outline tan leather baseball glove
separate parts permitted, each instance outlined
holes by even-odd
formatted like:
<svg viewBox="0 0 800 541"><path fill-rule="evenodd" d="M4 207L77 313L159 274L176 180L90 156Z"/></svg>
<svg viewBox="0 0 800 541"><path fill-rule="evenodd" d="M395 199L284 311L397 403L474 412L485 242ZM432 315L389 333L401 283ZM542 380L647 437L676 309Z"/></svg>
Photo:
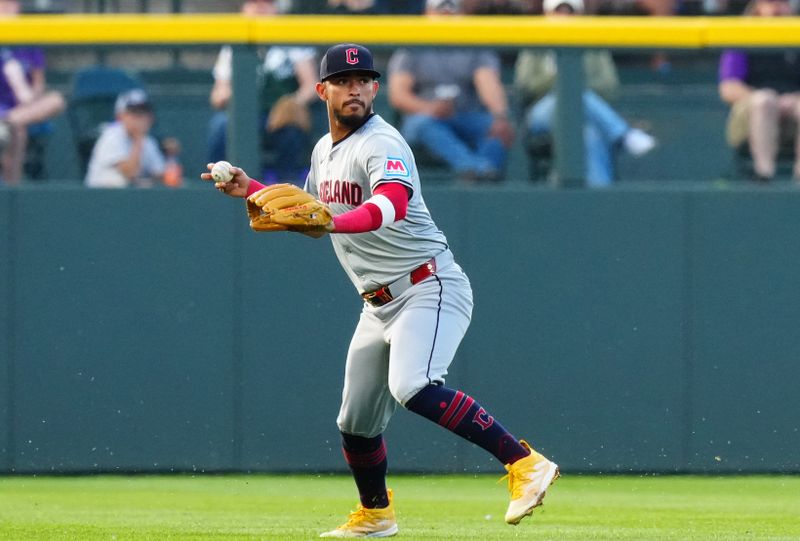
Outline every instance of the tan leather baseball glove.
<svg viewBox="0 0 800 541"><path fill-rule="evenodd" d="M291 184L278 184L268 186L254 193L247 198L247 209L251 228L256 231L328 231L332 221L332 214L328 207L300 188Z"/></svg>

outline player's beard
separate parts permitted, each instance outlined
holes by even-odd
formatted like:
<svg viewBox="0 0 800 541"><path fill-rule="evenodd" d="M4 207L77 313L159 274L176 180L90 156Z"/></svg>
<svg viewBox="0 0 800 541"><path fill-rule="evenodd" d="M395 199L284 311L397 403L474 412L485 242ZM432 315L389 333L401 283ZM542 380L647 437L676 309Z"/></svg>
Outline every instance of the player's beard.
<svg viewBox="0 0 800 541"><path fill-rule="evenodd" d="M364 114L355 113L346 115L340 110L334 110L334 117L338 123L348 128L353 129L360 127L364 122L366 118L370 113L368 108L365 103Z"/></svg>

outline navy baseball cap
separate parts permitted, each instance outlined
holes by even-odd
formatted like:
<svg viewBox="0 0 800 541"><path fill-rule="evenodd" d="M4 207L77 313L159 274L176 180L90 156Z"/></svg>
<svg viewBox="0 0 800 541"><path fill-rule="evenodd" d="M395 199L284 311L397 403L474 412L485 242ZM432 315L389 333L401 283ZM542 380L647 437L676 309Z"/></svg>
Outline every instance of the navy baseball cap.
<svg viewBox="0 0 800 541"><path fill-rule="evenodd" d="M380 78L380 73L374 70L372 54L367 48L356 44L339 44L329 48L323 56L321 60L320 69L320 81L323 81L333 76L349 72L363 72L368 73L374 78Z"/></svg>
<svg viewBox="0 0 800 541"><path fill-rule="evenodd" d="M115 113L118 114L125 112L138 113L152 113L153 109L149 96L143 89L135 88L118 95L115 104Z"/></svg>

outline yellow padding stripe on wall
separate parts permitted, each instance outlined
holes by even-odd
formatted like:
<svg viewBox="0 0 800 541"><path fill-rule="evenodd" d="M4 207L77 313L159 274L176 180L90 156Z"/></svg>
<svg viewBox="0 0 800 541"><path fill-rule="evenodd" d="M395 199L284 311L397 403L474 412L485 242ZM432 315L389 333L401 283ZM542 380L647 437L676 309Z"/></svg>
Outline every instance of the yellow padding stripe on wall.
<svg viewBox="0 0 800 541"><path fill-rule="evenodd" d="M434 45L541 46L648 48L652 47L697 49L731 46L800 47L800 17L774 19L731 17L577 17L566 19L555 19L538 16L425 17L415 16L394 17L378 16L284 16L272 18L248 18L237 14L169 15L104 15L28 15L0 20L0 44L85 45L110 44L268 44L272 43L325 45L346 41L356 41L368 45Z"/></svg>

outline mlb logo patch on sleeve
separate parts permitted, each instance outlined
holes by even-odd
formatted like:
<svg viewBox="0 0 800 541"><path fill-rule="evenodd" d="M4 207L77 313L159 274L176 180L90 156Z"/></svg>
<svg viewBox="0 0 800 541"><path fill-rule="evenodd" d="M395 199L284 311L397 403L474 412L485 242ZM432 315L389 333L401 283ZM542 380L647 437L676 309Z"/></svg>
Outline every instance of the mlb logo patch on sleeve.
<svg viewBox="0 0 800 541"><path fill-rule="evenodd" d="M410 175L408 168L405 162L402 158L396 158L388 157L385 163L384 170L384 174L387 178L392 177L409 177Z"/></svg>

